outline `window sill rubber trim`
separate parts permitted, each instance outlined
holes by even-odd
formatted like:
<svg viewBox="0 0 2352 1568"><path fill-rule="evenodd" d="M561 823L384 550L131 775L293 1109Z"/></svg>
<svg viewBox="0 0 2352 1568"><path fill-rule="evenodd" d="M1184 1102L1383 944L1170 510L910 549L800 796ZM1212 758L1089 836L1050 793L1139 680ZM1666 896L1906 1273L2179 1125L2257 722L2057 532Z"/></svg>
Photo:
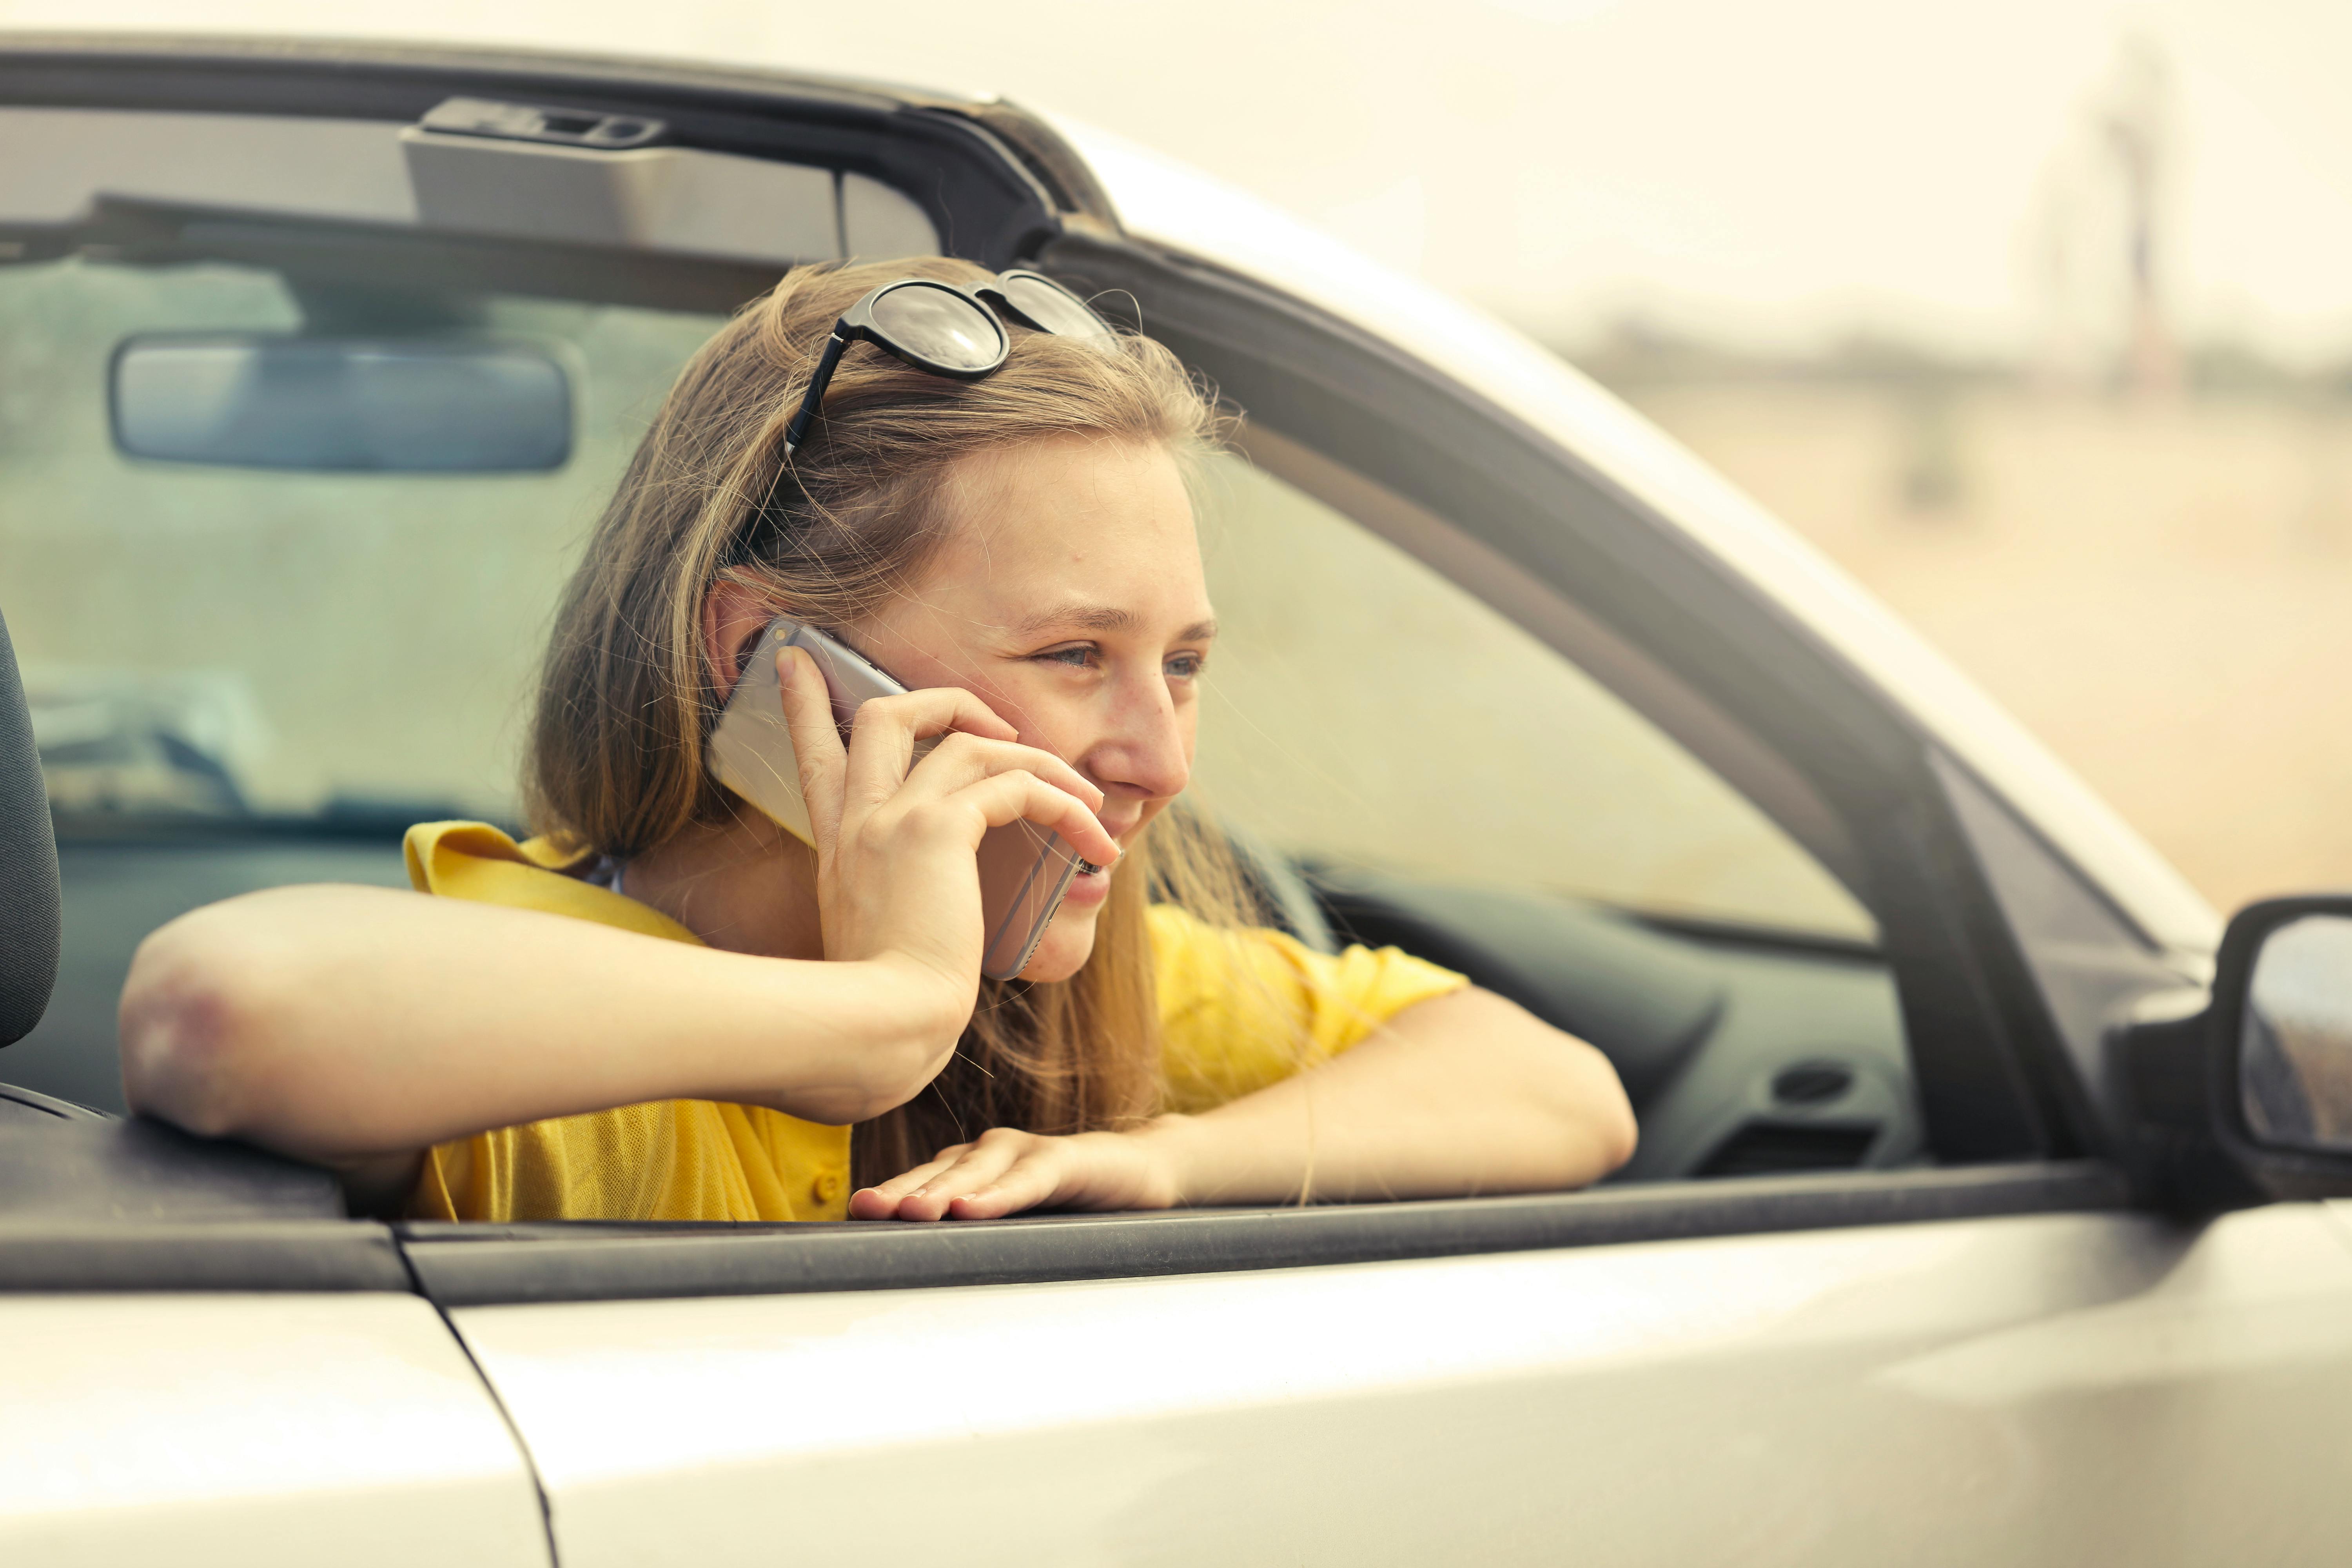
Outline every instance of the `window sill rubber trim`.
<svg viewBox="0 0 2352 1568"><path fill-rule="evenodd" d="M1111 1215L1071 1215L923 1226L869 1223L772 1225L624 1224L399 1225L402 1248L425 1294L445 1309L510 1304L1022 1284L1321 1266L2128 1207L2127 1183L2116 1166L2091 1161L1664 1184L1534 1196Z"/></svg>
<svg viewBox="0 0 2352 1568"><path fill-rule="evenodd" d="M100 1221L21 1222L0 1224L0 1293L249 1292L288 1293L416 1292L390 1227L366 1221L320 1220L111 1223Z"/></svg>

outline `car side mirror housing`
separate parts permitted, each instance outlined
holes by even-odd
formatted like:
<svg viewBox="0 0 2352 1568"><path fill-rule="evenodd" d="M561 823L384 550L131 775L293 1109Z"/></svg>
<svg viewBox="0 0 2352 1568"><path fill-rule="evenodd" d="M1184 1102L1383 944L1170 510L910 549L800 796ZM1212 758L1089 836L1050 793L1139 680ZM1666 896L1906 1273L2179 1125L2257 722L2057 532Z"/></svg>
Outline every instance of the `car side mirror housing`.
<svg viewBox="0 0 2352 1568"><path fill-rule="evenodd" d="M2152 1203L2181 1212L2209 1212L2275 1200L2352 1195L2352 894L2264 900L2238 912L2224 933L2210 998L2155 997L2109 1036L2109 1067L2129 1116L2126 1159Z"/></svg>

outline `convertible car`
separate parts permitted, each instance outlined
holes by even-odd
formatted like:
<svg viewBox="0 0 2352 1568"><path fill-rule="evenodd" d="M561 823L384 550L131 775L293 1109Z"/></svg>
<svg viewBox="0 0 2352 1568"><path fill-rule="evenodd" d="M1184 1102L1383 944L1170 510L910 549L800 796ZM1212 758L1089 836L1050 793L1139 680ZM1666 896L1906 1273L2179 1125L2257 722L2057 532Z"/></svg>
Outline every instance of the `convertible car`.
<svg viewBox="0 0 2352 1568"><path fill-rule="evenodd" d="M1108 137L1008 102L740 68L367 46L13 37L0 45L0 596L24 700L1 657L0 1119L0 1558L8 1562L606 1565L762 1563L2339 1563L2352 1526L2352 900L2273 900L2223 923L2155 853L1963 679L1774 520L1551 353L1209 181ZM1045 270L1176 350L1240 416L1198 489L1222 642L1192 806L1231 832L1274 920L1311 943L1389 942L1456 968L1605 1049L1637 1103L1641 1152L1610 1184L1578 1194L898 1226L427 1225L349 1218L325 1173L123 1115L114 1002L137 942L178 912L251 888L327 879L402 886L401 829L449 815L514 820L514 749L537 637L589 525L677 367L719 321L795 262L941 252Z"/></svg>

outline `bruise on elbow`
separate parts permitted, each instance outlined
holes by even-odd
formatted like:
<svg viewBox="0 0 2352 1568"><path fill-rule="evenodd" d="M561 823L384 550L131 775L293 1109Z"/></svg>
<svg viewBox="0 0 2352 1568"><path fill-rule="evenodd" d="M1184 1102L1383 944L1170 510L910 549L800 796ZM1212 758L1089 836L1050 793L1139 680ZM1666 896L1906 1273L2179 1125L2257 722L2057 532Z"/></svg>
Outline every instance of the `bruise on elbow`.
<svg viewBox="0 0 2352 1568"><path fill-rule="evenodd" d="M268 1011L260 997L264 965L215 940L209 908L181 917L149 935L135 952L120 1003L119 1029L126 1103L133 1110L168 1121L205 1137L235 1134L244 1126L253 1066Z"/></svg>

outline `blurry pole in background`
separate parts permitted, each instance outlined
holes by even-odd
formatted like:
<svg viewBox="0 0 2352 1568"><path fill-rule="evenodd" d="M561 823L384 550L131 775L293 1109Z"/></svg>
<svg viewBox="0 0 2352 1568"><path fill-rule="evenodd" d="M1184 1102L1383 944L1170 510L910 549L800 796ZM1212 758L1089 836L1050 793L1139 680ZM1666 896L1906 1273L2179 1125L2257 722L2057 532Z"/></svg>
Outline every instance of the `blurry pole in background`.
<svg viewBox="0 0 2352 1568"><path fill-rule="evenodd" d="M2177 393L2180 383L2179 357L2168 326L2161 288L2166 276L2158 260L2165 232L2160 223L2173 125L2170 69L2160 49L2152 40L2137 37L2124 44L2112 86L2104 125L2124 188L2126 205L2128 272L2131 301L2126 380L2142 393Z"/></svg>
<svg viewBox="0 0 2352 1568"><path fill-rule="evenodd" d="M2172 241L2179 222L2178 186L2183 151L2171 68L2160 45L2137 36L2121 42L2105 79L2048 159L2028 223L2030 251L2028 287L2036 320L2033 358L2037 378L2051 386L2122 385L2147 395L2178 394L2184 377L2167 291L2175 286Z"/></svg>

